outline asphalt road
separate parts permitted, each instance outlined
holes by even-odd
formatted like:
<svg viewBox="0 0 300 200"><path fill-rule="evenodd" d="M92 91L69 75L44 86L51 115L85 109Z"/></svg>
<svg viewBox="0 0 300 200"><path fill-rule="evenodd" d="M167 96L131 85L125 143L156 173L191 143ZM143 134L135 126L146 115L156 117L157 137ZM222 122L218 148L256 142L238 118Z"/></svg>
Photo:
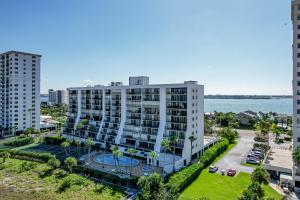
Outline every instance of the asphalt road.
<svg viewBox="0 0 300 200"><path fill-rule="evenodd" d="M255 133L254 131L246 130L238 130L239 135L238 144L225 155L221 160L216 163L216 166L219 167L219 174L222 169L228 170L229 169L236 169L238 173L239 172L245 172L250 174L253 172L254 168L241 165L240 162L245 162L248 152L252 149L254 141Z"/></svg>

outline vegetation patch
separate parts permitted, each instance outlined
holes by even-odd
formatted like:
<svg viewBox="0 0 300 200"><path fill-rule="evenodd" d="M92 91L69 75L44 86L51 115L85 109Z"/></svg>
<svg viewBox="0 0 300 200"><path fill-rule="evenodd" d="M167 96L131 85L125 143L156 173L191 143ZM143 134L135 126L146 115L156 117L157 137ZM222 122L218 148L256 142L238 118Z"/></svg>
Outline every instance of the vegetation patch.
<svg viewBox="0 0 300 200"><path fill-rule="evenodd" d="M20 174L19 170L25 162L17 159L8 158L4 164L0 164L4 166L0 171L0 191L0 199L11 200L23 199L38 200L42 199L53 200L70 200L68 199L79 200L83 199L90 200L107 199L112 200L123 199L124 195L122 191L102 184L97 184L81 176L74 174L69 174L61 169L54 169L53 173L46 177L42 178L38 175L50 168L46 163L41 163L26 161L26 166L35 165L35 168L28 168Z"/></svg>
<svg viewBox="0 0 300 200"><path fill-rule="evenodd" d="M14 140L11 140L3 143L3 145L13 147L18 147L23 146L34 143L34 139L31 137L19 137Z"/></svg>

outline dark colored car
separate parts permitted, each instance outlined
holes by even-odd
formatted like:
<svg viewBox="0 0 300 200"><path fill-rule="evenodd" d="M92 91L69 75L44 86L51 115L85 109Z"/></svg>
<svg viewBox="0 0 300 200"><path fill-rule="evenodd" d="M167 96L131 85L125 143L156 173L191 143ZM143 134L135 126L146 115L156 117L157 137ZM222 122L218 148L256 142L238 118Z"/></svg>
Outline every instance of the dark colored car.
<svg viewBox="0 0 300 200"><path fill-rule="evenodd" d="M210 166L208 171L211 173L214 173L218 171L218 167L214 166Z"/></svg>
<svg viewBox="0 0 300 200"><path fill-rule="evenodd" d="M250 158L249 159L248 158L246 162L250 164L258 164L261 162L259 160Z"/></svg>
<svg viewBox="0 0 300 200"><path fill-rule="evenodd" d="M229 169L227 173L227 176L235 176L236 172L237 171L233 169Z"/></svg>

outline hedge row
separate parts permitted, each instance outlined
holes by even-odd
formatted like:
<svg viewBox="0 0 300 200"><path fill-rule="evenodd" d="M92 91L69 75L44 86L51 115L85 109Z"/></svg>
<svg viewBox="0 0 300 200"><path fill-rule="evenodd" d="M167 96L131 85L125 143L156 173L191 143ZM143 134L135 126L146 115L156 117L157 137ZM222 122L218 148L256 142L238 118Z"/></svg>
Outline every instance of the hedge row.
<svg viewBox="0 0 300 200"><path fill-rule="evenodd" d="M167 183L167 187L172 190L176 192L181 192L188 186L200 175L201 171L209 165L221 154L226 151L229 145L229 141L226 139L222 139L216 144L212 147L205 151L203 155L201 157L199 162L191 165L174 174L170 176Z"/></svg>
<svg viewBox="0 0 300 200"><path fill-rule="evenodd" d="M44 138L44 143L49 144L59 145L67 140L66 139L66 138L59 136L48 136Z"/></svg>
<svg viewBox="0 0 300 200"><path fill-rule="evenodd" d="M120 178L119 176L105 172L100 171L87 168L78 165L74 168L74 172L78 173L87 174L91 177L98 179L102 179L112 183L117 184L124 186L127 186L136 187L137 179L136 177L132 178L133 179L124 178Z"/></svg>
<svg viewBox="0 0 300 200"><path fill-rule="evenodd" d="M10 157L25 160L32 161L45 162L49 162L47 161L53 158L56 158L56 156L52 154L48 153L42 153L26 151L12 150L0 150L0 152L5 151L9 152L10 153Z"/></svg>
<svg viewBox="0 0 300 200"><path fill-rule="evenodd" d="M35 141L34 140L32 137L20 137L15 140L8 141L3 143L5 146L18 147L26 145L31 144Z"/></svg>

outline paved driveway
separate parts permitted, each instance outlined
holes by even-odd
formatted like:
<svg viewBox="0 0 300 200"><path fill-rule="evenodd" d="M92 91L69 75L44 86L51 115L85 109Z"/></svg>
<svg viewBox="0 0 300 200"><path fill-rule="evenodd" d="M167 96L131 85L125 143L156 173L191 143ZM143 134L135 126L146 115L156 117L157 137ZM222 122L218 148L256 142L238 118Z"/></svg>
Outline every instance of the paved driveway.
<svg viewBox="0 0 300 200"><path fill-rule="evenodd" d="M254 169L254 168L241 165L240 163L245 161L247 155L250 150L252 149L254 141L253 138L255 137L255 133L254 131L244 130L238 130L239 135L238 144L225 155L221 160L216 163L216 166L218 166L220 170L225 169L227 170L231 168L237 170L237 172L241 172L252 173Z"/></svg>

